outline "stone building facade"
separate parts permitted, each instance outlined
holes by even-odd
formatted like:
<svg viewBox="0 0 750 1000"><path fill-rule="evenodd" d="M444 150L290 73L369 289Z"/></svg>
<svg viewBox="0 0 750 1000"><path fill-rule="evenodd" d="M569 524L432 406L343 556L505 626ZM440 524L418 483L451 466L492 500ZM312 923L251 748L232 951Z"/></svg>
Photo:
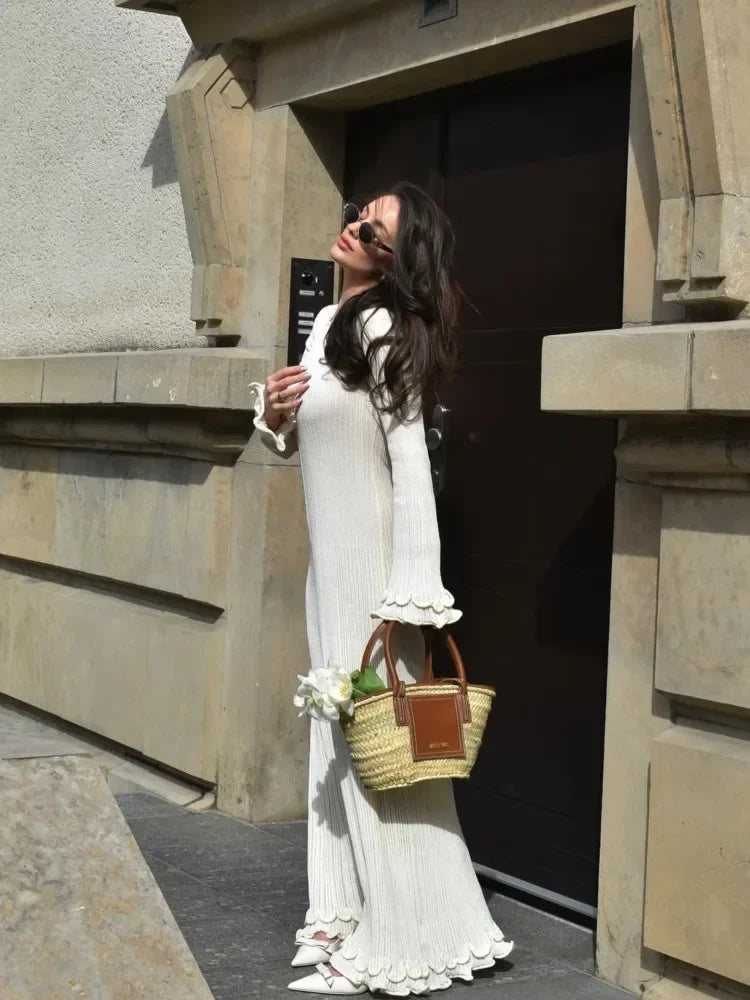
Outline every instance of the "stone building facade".
<svg viewBox="0 0 750 1000"><path fill-rule="evenodd" d="M96 22L107 26L97 40L126 60L135 38L150 38L137 82L149 108L157 80L163 88L192 261L191 293L174 199L127 194L119 167L101 195L122 223L123 199L141 213L128 266L88 289L96 308L47 327L48 355L4 334L0 374L0 605L2 612L0 687L4 693L107 736L165 767L217 787L219 808L254 821L304 813L304 732L296 726L288 694L306 657L303 612L306 537L298 465L272 457L252 435L248 383L287 360L290 257L323 258L339 227L342 197L374 174L381 153L377 129L354 181L351 137L366 110L409 100L407 174L422 100L483 80L461 122L479 116L497 79L501 103L537 87L535 69L572 60L549 94L573 93L576 66L603 81L623 51L627 54L622 170L623 203L616 313L613 322L549 323L536 371L547 429L564 425L580 443L568 480L586 478L589 427L617 426L606 696L598 894L598 972L604 979L652 1000L750 997L750 906L748 892L750 650L745 637L750 541L750 230L749 7L744 0L282 0L124 0ZM496 193L535 223L539 247L557 239L543 185L512 152L521 145L535 165L551 161L544 143L560 140L554 170L580 178L589 148L566 153L566 138L526 117L498 155L520 185ZM592 303L609 279L593 266L578 273L563 240L546 270L559 268L558 294ZM3 296L35 328L62 293L27 298L10 280ZM520 494L534 473L527 440L504 480ZM71 93L61 142L71 147L88 105ZM106 308L126 299L129 332L110 336ZM540 741L553 716L541 692L531 739ZM597 83L592 122L620 114ZM88 161L98 185L112 162L105 156ZM486 131L472 156L483 157L494 140ZM592 173L581 196L607 186ZM503 240L524 247L521 225ZM564 647L564 622L554 640Z"/></svg>
<svg viewBox="0 0 750 1000"><path fill-rule="evenodd" d="M29 4L11 0L0 11L5 83L0 101L7 128L0 156L3 196L3 222L0 251L4 263L0 350L2 356L196 345L202 344L182 307L189 284L189 249L184 231L177 176L163 94L195 54L189 38L177 20L154 19L149 23L120 13L98 0L80 0L75 4Z"/></svg>

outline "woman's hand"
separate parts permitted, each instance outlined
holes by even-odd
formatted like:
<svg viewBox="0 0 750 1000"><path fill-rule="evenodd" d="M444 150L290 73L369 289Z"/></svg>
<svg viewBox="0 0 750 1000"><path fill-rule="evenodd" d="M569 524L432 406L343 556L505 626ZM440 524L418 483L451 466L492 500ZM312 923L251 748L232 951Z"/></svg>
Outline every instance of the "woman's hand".
<svg viewBox="0 0 750 1000"><path fill-rule="evenodd" d="M302 366L291 366L280 369L267 377L265 385L265 418L266 424L270 429L275 431L288 416L297 411L302 401L302 397L309 387L310 373Z"/></svg>

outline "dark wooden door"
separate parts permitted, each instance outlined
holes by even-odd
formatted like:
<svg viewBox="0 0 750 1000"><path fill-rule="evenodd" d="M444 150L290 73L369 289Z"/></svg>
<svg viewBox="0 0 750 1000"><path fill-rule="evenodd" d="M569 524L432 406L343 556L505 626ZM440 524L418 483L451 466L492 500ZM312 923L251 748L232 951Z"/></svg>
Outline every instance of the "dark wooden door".
<svg viewBox="0 0 750 1000"><path fill-rule="evenodd" d="M459 376L440 390L441 401L452 410L446 489L438 504L443 544L443 575L465 615L455 630L473 680L495 685L499 693L472 781L457 784L458 805L474 860L486 867L575 900L595 903L599 831L614 476L615 422L542 414L539 407L541 345L544 335L620 326L621 315L630 48L620 46L351 116L348 136L347 197L363 200L397 179L410 179L430 189L447 210L457 233L457 274L468 301L462 312L462 364Z"/></svg>

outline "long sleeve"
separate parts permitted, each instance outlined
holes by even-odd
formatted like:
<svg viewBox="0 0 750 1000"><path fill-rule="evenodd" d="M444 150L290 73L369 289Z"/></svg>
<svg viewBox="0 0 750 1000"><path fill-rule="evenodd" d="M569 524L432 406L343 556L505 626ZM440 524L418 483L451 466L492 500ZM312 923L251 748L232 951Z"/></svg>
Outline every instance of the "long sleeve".
<svg viewBox="0 0 750 1000"><path fill-rule="evenodd" d="M275 453L289 458L296 450L295 433L296 422L293 416L286 418L275 432L268 427L265 418L265 392L263 384L255 382L248 385L253 394L253 406L255 413L253 424L260 434L264 444Z"/></svg>
<svg viewBox="0 0 750 1000"><path fill-rule="evenodd" d="M372 617L440 628L458 620L463 613L454 608L454 596L443 586L440 570L440 542L431 471L421 409L415 402L410 419L405 420L377 411L386 445L391 468L393 511L392 564L386 592L378 609L372 613ZM391 331L392 321L390 313L383 308L362 314L362 334L366 343ZM380 347L373 362L375 379L379 383L388 347Z"/></svg>
<svg viewBox="0 0 750 1000"><path fill-rule="evenodd" d="M453 607L455 598L442 584L440 569L440 542L431 473L421 410L415 419L405 422L386 414L380 417L390 459L393 490L393 551L391 571L387 591L379 608L373 613L373 617L441 628L458 620L463 613Z"/></svg>

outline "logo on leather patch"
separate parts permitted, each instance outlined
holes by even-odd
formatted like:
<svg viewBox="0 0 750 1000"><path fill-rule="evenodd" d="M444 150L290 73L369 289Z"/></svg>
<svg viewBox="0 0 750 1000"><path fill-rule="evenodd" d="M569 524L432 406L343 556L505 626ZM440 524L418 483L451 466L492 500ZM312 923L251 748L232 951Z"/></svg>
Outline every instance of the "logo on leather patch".
<svg viewBox="0 0 750 1000"><path fill-rule="evenodd" d="M462 717L459 706L459 693L453 692L443 694L418 697L407 697L409 709L409 724L413 757L414 761L449 758L466 758Z"/></svg>

